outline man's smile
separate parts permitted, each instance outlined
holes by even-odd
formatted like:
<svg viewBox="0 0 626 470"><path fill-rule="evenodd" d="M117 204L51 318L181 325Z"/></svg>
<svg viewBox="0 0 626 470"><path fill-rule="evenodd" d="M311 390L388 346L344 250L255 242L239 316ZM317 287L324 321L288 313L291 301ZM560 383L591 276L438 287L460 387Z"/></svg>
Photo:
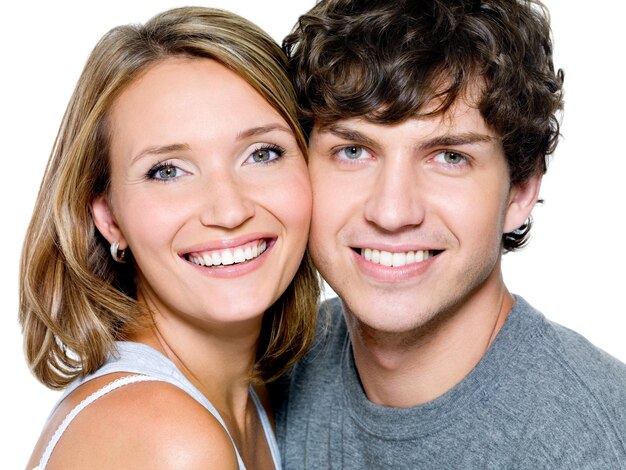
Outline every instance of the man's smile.
<svg viewBox="0 0 626 470"><path fill-rule="evenodd" d="M365 260L373 263L388 267L398 267L422 262L433 257L441 252L441 250L426 250L404 251L395 252L370 248L366 248L362 249L355 249Z"/></svg>

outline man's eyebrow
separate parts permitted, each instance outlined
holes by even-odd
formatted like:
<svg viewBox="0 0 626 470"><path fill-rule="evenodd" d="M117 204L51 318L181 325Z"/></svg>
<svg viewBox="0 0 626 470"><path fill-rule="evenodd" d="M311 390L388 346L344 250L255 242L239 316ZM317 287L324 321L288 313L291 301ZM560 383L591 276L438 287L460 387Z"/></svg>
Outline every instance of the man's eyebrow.
<svg viewBox="0 0 626 470"><path fill-rule="evenodd" d="M494 136L473 132L468 132L457 134L446 134L434 137L419 144L418 150L427 150L435 147L456 146L484 142L490 142L496 139ZM375 145L375 142L364 134L356 130L352 129L336 124L321 125L318 129L318 132L329 132L345 140L351 141L371 146Z"/></svg>
<svg viewBox="0 0 626 470"><path fill-rule="evenodd" d="M354 142L366 145L371 146L375 145L375 142L364 134L360 132L340 125L334 124L330 124L326 125L321 125L318 129L318 133L328 132L333 134L345 140Z"/></svg>
<svg viewBox="0 0 626 470"><path fill-rule="evenodd" d="M467 133L453 134L446 134L434 137L418 144L418 150L427 150L436 147L444 147L464 145L485 142L491 142L497 139L496 137L484 134L472 132L465 132Z"/></svg>

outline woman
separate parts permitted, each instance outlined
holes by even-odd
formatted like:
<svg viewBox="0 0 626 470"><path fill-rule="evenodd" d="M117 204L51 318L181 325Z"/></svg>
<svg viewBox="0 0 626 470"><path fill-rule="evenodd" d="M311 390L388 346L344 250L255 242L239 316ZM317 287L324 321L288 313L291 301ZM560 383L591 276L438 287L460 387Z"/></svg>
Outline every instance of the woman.
<svg viewBox="0 0 626 470"><path fill-rule="evenodd" d="M213 9L180 8L158 15L143 26L124 26L109 31L92 52L69 104L42 184L25 243L22 260L20 314L28 361L35 375L51 389L68 388L47 422L30 460L28 468L237 468L279 468L280 464L272 431L264 406L268 398L262 384L280 375L304 352L311 338L319 285L308 257L304 257L312 201L304 157L306 144L297 123L294 100L281 51L265 33L236 15Z"/></svg>

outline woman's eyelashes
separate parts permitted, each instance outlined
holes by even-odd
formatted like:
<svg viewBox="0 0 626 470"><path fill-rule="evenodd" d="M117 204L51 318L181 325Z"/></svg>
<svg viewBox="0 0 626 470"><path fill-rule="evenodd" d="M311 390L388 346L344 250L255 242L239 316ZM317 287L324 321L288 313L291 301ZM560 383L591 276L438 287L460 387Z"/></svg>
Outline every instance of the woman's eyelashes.
<svg viewBox="0 0 626 470"><path fill-rule="evenodd" d="M166 181L170 181L185 175L188 174L187 172L175 165L169 161L160 162L150 168L146 174L146 178L151 180Z"/></svg>
<svg viewBox="0 0 626 470"><path fill-rule="evenodd" d="M267 164L272 163L280 159L285 153L285 149L277 145L273 144L264 144L260 146L255 148L245 161L244 164Z"/></svg>
<svg viewBox="0 0 626 470"><path fill-rule="evenodd" d="M266 164L270 164L279 160L286 152L284 148L274 144L262 144L254 148L248 155L242 165ZM191 173L183 169L172 161L168 160L169 161L159 162L154 165L146 172L145 176L147 180L167 181L171 181Z"/></svg>

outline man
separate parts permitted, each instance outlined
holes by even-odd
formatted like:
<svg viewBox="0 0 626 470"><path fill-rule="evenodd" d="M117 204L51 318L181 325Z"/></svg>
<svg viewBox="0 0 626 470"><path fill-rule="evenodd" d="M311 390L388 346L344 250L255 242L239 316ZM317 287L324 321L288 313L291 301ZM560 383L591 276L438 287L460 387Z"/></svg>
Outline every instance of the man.
<svg viewBox="0 0 626 470"><path fill-rule="evenodd" d="M322 276L340 296L323 307L331 316L321 326L315 346L281 385L277 395L277 429L286 468L413 468L446 469L626 468L626 367L573 332L548 321L522 298L509 294L501 275L501 254L521 248L528 240L531 212L537 200L547 158L555 149L559 132L557 114L562 107L562 72L554 72L548 15L539 2L521 0L321 0L285 40L310 146L309 166L315 197L309 250Z"/></svg>

